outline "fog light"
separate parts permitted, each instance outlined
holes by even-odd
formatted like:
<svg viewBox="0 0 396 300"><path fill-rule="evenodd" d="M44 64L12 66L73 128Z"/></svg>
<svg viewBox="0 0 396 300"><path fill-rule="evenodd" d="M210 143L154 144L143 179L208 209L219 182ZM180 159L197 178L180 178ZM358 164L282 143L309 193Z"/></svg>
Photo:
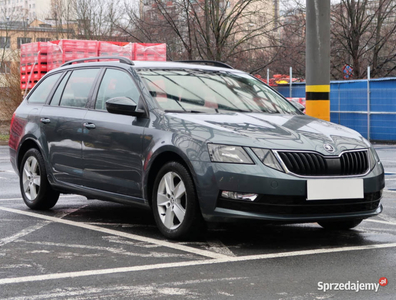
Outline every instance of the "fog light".
<svg viewBox="0 0 396 300"><path fill-rule="evenodd" d="M258 196L258 194L248 193L242 193L227 191L222 191L221 195L223 198L227 198L232 199L239 200L254 201Z"/></svg>

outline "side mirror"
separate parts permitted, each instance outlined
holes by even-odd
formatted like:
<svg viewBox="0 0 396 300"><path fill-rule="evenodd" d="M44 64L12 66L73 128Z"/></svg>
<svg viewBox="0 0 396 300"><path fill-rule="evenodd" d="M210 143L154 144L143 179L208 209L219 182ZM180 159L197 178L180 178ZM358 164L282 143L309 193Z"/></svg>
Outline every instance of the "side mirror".
<svg viewBox="0 0 396 300"><path fill-rule="evenodd" d="M305 106L298 102L292 101L291 102L296 108L302 112L304 112L305 108L306 110Z"/></svg>
<svg viewBox="0 0 396 300"><path fill-rule="evenodd" d="M127 97L116 97L110 99L106 101L106 107L107 111L111 113L118 114L136 116L141 116L145 114L144 110L136 109L137 105L134 100L131 99Z"/></svg>

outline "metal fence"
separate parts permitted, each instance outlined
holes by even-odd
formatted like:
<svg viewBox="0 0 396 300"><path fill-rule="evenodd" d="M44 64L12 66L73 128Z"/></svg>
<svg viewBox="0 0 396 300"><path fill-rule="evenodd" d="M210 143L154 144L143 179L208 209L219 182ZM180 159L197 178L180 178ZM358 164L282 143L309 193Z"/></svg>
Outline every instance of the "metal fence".
<svg viewBox="0 0 396 300"><path fill-rule="evenodd" d="M371 140L396 142L396 78L380 78L382 79L338 81L332 81L330 95L330 114L331 122L337 123L352 128ZM292 92L292 97L305 97L305 83L295 83L291 86ZM277 90L287 98L290 94L290 88L288 84L287 86L278 86Z"/></svg>

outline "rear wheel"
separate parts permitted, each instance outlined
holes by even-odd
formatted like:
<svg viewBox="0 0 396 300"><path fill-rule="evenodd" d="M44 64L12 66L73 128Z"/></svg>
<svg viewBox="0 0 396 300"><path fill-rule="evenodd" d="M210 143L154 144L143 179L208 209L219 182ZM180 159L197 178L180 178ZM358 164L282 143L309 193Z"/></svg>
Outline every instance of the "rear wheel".
<svg viewBox="0 0 396 300"><path fill-rule="evenodd" d="M57 203L59 196L59 192L54 191L51 187L48 181L44 161L40 152L36 149L29 149L23 157L20 169L20 188L23 199L26 205L32 209L43 210L52 208Z"/></svg>
<svg viewBox="0 0 396 300"><path fill-rule="evenodd" d="M319 225L326 229L335 230L347 230L355 227L359 225L362 221L362 219L351 219L353 220L337 221L324 221L318 222Z"/></svg>
<svg viewBox="0 0 396 300"><path fill-rule="evenodd" d="M171 162L164 165L158 173L154 183L152 198L152 207L155 220L158 227L162 234L168 238L173 239L183 239L194 236L198 233L203 230L203 220L196 197L196 193L194 184L190 175L184 166L177 162Z"/></svg>

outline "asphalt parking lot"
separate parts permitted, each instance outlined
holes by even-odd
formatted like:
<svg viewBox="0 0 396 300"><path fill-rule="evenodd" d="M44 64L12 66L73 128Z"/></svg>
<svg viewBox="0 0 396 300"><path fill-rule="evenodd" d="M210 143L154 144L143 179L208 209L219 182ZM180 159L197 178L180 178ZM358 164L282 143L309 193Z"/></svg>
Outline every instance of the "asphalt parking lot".
<svg viewBox="0 0 396 300"><path fill-rule="evenodd" d="M22 201L19 190L18 179L9 162L8 147L0 145L0 299L330 299L394 299L396 274L396 145L375 145L386 171L386 186L383 196L384 213L366 221L352 231L326 231L316 224L288 225L281 226L256 224L222 225L212 225L206 235L196 241L184 242L175 242L164 239L157 230L150 212L122 205L92 200L73 195L62 195L57 205L51 211L41 212L29 210ZM358 285L362 283L378 283L385 276L388 281L387 286L379 286L377 291L362 290L358 292L337 290L341 285L332 285L333 289L326 291L319 288L331 283L340 283Z"/></svg>

